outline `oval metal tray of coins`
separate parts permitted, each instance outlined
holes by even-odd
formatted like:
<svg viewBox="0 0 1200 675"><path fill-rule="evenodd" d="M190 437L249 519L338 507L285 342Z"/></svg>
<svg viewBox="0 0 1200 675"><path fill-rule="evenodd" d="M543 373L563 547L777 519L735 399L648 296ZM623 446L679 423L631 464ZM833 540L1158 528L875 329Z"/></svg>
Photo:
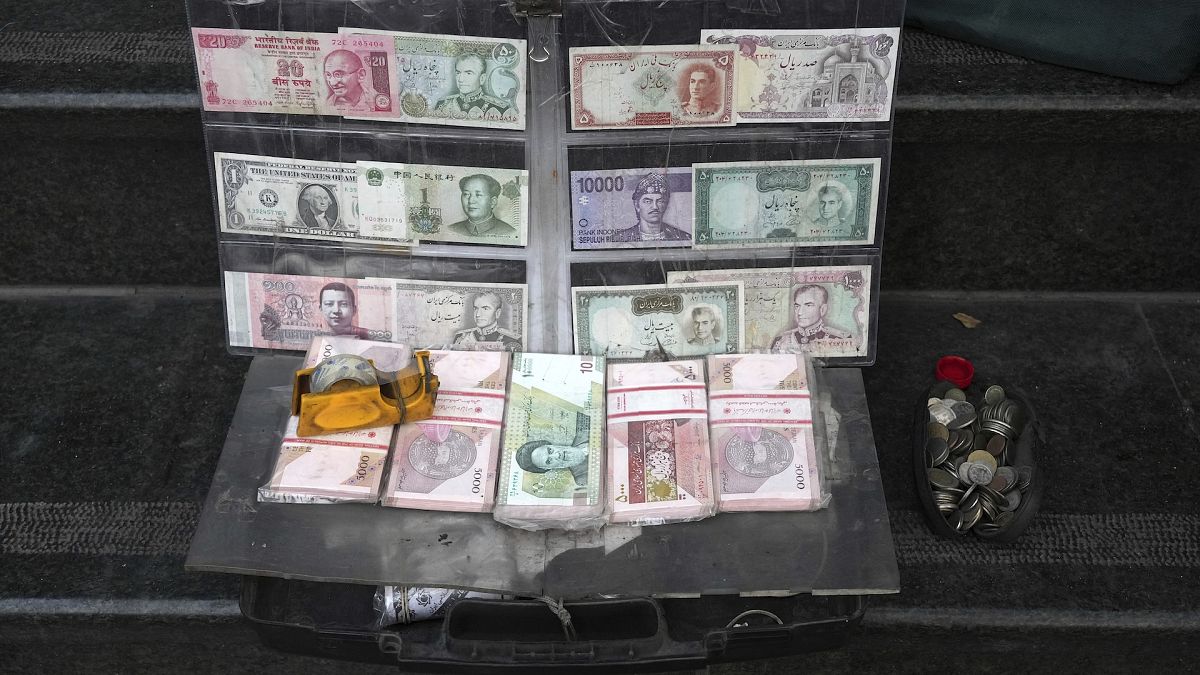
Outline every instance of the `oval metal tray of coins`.
<svg viewBox="0 0 1200 675"><path fill-rule="evenodd" d="M945 537L960 537L969 532L986 541L1010 544L1020 536L1036 514L1044 486L1044 474L1037 468L1036 458L1042 448L1042 438L1036 416L1027 396L1012 387L1001 385L1005 399L1019 405L1018 434L1001 442L992 440L1003 436L988 428L985 417L997 409L984 401L987 386L973 386L962 390L979 414L978 419L960 429L950 430L945 426L935 424L928 406L929 398L943 398L955 387L950 382L940 381L921 393L914 418L913 468L917 493L932 532ZM961 464L968 462L971 453L987 449L988 441L1004 446L998 465L1012 467L1018 479L1004 489L973 484L964 470L963 480L956 479ZM948 476L958 481L957 485L934 486L931 477L944 479ZM950 446L942 451L944 443L929 440L942 434L942 429L947 429ZM930 450L938 450L944 457L930 457ZM1003 508L1015 501L1019 502L1010 510ZM940 467L942 471L931 476L931 470Z"/></svg>

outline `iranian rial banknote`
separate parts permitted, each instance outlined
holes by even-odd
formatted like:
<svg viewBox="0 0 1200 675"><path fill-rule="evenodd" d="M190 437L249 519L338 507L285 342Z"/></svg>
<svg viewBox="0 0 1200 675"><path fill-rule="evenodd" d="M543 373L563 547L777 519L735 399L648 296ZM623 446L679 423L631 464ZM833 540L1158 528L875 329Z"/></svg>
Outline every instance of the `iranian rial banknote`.
<svg viewBox="0 0 1200 675"><path fill-rule="evenodd" d="M574 249L688 247L692 246L692 172L690 167L571 171L571 192Z"/></svg>
<svg viewBox="0 0 1200 675"><path fill-rule="evenodd" d="M366 280L326 277L225 271L224 276L228 335L231 346L291 350L307 350L315 336L335 335L393 342L390 324L390 305L393 297L389 287Z"/></svg>
<svg viewBox="0 0 1200 675"><path fill-rule="evenodd" d="M778 30L703 30L700 41L705 45L735 45L738 49L736 64L736 113L738 123L803 122L851 122L884 121L890 119L900 32L898 28L854 28L817 31Z"/></svg>
<svg viewBox="0 0 1200 675"><path fill-rule="evenodd" d="M732 45L679 45L674 46L606 47L574 47L569 49L572 126L573 130L699 126L730 126L734 124L735 50Z"/></svg>
<svg viewBox="0 0 1200 675"><path fill-rule="evenodd" d="M716 355L708 357L709 419L719 511L814 510L822 506L820 473L813 434L811 394L805 356L797 354L746 354L742 355Z"/></svg>
<svg viewBox="0 0 1200 675"><path fill-rule="evenodd" d="M432 510L490 512L494 503L496 473L507 382L510 370L510 354L502 352L454 351L435 350L430 353L430 367L439 379L440 385L432 417L422 422L398 426L394 441L390 473L383 501L385 506Z"/></svg>
<svg viewBox="0 0 1200 675"><path fill-rule="evenodd" d="M607 358L654 361L721 353L743 352L743 286L739 280L711 283L687 283L655 285L572 287L575 353L603 355Z"/></svg>
<svg viewBox="0 0 1200 675"><path fill-rule="evenodd" d="M712 486L711 457L709 448L705 373L702 359L656 363L609 363L607 377L607 433L611 522L629 522L646 525L695 520L713 515L716 507Z"/></svg>
<svg viewBox="0 0 1200 675"><path fill-rule="evenodd" d="M525 246L528 228L528 172L524 170L359 161L357 165L357 187L363 228L391 229L410 239L425 242L451 242L514 246Z"/></svg>
<svg viewBox="0 0 1200 675"><path fill-rule="evenodd" d="M694 240L696 248L825 246L836 245L868 245L874 242L879 185L880 158L701 163L693 164L693 178L695 213Z"/></svg>
<svg viewBox="0 0 1200 675"><path fill-rule="evenodd" d="M398 114L391 116L397 121L445 125L524 130L525 126L526 86L526 40L401 32L375 31L347 28L343 32L390 40L395 64L395 88L399 104Z"/></svg>
<svg viewBox="0 0 1200 675"><path fill-rule="evenodd" d="M386 426L305 438L299 437L297 431L298 417L290 417L269 482L260 487L258 493L259 501L299 503L376 502L378 498L393 427Z"/></svg>
<svg viewBox="0 0 1200 675"><path fill-rule="evenodd" d="M203 106L208 111L336 115L376 118L395 116L397 108L393 87L395 77L394 50L390 40L382 37L314 33L202 28L192 28Z"/></svg>
<svg viewBox="0 0 1200 675"><path fill-rule="evenodd" d="M505 418L497 494L496 518L502 522L529 529L552 527L571 529L587 524L598 524L604 510L602 488L604 481L604 357L521 353L514 355Z"/></svg>
<svg viewBox="0 0 1200 675"><path fill-rule="evenodd" d="M355 164L216 152L214 156L216 171L219 219L222 232L315 240L368 241L385 244L408 244L403 238L377 227L360 227L359 206L356 194Z"/></svg>
<svg viewBox="0 0 1200 675"><path fill-rule="evenodd" d="M521 284L421 281L417 280L373 279L374 284L386 288L390 294L389 327L393 341L409 344L416 348L488 351L518 351L523 348L525 337L527 285Z"/></svg>
<svg viewBox="0 0 1200 675"><path fill-rule="evenodd" d="M871 267L867 265L677 271L668 272L668 283L741 281L744 286L744 323L745 351L802 352L815 357L864 357L870 352Z"/></svg>

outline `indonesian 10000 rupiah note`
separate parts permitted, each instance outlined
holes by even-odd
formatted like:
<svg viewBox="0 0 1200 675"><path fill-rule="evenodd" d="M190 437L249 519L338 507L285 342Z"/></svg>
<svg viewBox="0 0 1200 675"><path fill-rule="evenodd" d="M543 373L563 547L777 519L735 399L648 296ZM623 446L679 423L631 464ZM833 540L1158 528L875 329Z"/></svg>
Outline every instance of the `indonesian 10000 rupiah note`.
<svg viewBox="0 0 1200 675"><path fill-rule="evenodd" d="M701 163L692 165L695 215L694 240L696 248L825 246L834 245L868 245L874 242L879 186L880 158Z"/></svg>
<svg viewBox="0 0 1200 675"><path fill-rule="evenodd" d="M870 353L871 268L868 264L808 267L673 271L668 273L668 283L741 281L744 286L745 351L767 351L783 353L803 352L815 357L863 357Z"/></svg>
<svg viewBox="0 0 1200 675"><path fill-rule="evenodd" d="M337 115L377 118L394 116L397 104L392 89L395 76L394 51L391 40L376 36L202 28L192 28L202 101L205 111Z"/></svg>
<svg viewBox="0 0 1200 675"><path fill-rule="evenodd" d="M732 45L680 45L674 46L602 47L574 47L569 49L572 126L574 130L702 126L730 126L734 124L734 73L735 51Z"/></svg>
<svg viewBox="0 0 1200 675"><path fill-rule="evenodd" d="M580 354L603 355L610 359L660 360L719 353L735 353L743 351L743 286L738 280L709 283L687 283L656 285L572 287L575 351Z"/></svg>
<svg viewBox="0 0 1200 675"><path fill-rule="evenodd" d="M606 170L571 171L572 232L574 249L690 247L692 243L692 173L690 167L668 167Z"/></svg>
<svg viewBox="0 0 1200 675"><path fill-rule="evenodd" d="M726 29L701 31L701 42L705 45L734 45L738 47L736 109L738 123L849 122L885 121L890 119L897 61L900 28L852 28L817 31L807 30L750 30Z"/></svg>

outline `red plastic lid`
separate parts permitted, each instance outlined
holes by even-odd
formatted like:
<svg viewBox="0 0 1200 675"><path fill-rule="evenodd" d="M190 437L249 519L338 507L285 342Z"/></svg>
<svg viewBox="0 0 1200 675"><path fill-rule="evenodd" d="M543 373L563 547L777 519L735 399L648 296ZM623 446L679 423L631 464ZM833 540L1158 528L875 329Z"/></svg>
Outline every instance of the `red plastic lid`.
<svg viewBox="0 0 1200 675"><path fill-rule="evenodd" d="M972 363L961 356L949 355L940 358L936 365L935 374L937 379L949 381L961 389L968 387L973 379L974 369Z"/></svg>

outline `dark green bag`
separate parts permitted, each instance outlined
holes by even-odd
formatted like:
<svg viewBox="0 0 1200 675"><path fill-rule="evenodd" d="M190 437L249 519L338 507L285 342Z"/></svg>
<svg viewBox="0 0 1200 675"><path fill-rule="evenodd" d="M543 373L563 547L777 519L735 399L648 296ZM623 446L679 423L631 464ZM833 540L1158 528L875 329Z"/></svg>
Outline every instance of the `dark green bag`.
<svg viewBox="0 0 1200 675"><path fill-rule="evenodd" d="M1137 3L1126 0L908 0L906 23L933 33L997 49L1036 60L1128 78L1171 84L1185 80L1200 64L1200 0L1179 1L1149 0Z"/></svg>

